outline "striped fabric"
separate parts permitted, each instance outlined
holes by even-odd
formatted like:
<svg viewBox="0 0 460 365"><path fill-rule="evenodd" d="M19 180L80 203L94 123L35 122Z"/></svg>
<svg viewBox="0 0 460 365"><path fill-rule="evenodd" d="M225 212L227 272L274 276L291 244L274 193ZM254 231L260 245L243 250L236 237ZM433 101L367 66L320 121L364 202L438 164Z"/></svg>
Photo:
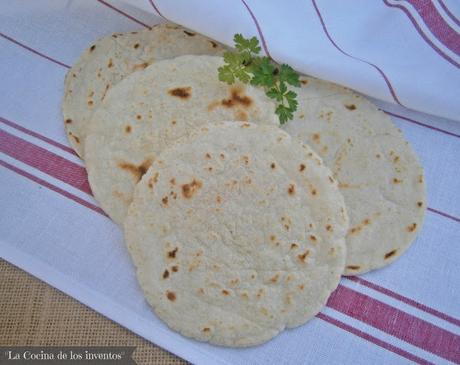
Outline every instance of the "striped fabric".
<svg viewBox="0 0 460 365"><path fill-rule="evenodd" d="M424 83L407 89L407 81L419 82L417 77L394 74L390 57L378 57L368 48L368 54L360 53L359 44L352 46L356 39L340 31L331 9L344 11L339 20L349 18L351 36L359 28L360 15L350 13L360 2L331 2L318 0L298 2L294 8L278 5L277 16L270 18L273 2L234 1L231 5L203 8L204 1L173 2L146 0L131 0L131 4L109 0L86 1L17 0L0 3L0 256L68 294L131 330L188 360L198 364L335 364L460 363L460 162L460 123L408 110L402 105L435 112L439 115L459 116L459 93L454 94L455 80L448 72L435 82L430 67L425 70L433 90L427 90ZM429 207L421 234L405 255L390 267L359 277L344 278L320 314L305 326L284 333L263 346L234 350L211 346L186 339L171 331L154 316L145 302L136 281L132 264L122 242L122 233L105 215L92 197L83 164L68 145L64 132L60 109L65 74L83 49L95 39L110 32L135 30L150 26L165 17L209 34L215 26L217 38L229 41L240 25L243 33L260 36L266 50L274 59L296 63L282 47L299 47L300 35L290 42L291 30L277 25L277 21L294 15L293 8L299 18L317 19L307 23L310 34L323 36L307 46L312 52L323 42L330 48L323 56L313 53L298 64L321 76L352 85L359 89L374 88L372 94L390 102L375 101L394 121L413 145L425 167ZM452 1L383 0L373 2L384 15L364 24L371 29L359 39L367 45L378 32L371 32L372 27L400 32L400 42L425 46L422 60L413 68L422 67L422 62L458 70L458 21ZM386 49L394 58L403 57L410 49L395 53L394 44ZM432 105L417 105L431 94L437 94ZM344 70L334 71L334 63L344 63ZM232 16L242 20L238 25L228 21ZM447 105L450 109L443 113L436 112ZM403 27L411 27L410 37ZM225 10L226 16L216 17Z"/></svg>

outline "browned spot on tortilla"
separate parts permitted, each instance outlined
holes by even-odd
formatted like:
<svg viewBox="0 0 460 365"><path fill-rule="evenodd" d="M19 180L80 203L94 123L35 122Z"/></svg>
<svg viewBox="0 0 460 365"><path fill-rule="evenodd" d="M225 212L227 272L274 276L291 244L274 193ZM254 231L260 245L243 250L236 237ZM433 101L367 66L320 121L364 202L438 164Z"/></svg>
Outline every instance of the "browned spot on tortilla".
<svg viewBox="0 0 460 365"><path fill-rule="evenodd" d="M176 123L176 120L172 120L171 123L172 125L176 125L177 121Z"/></svg>
<svg viewBox="0 0 460 365"><path fill-rule="evenodd" d="M90 52L94 51L94 50L96 47L96 45L92 45L90 48Z"/></svg>
<svg viewBox="0 0 460 365"><path fill-rule="evenodd" d="M171 178L170 180L170 184L173 185L177 184L176 183L176 182L175 178Z"/></svg>
<svg viewBox="0 0 460 365"><path fill-rule="evenodd" d="M208 153L206 153L205 156L205 158L210 159L211 159L211 155Z"/></svg>
<svg viewBox="0 0 460 365"><path fill-rule="evenodd" d="M376 154L376 158L381 158L381 155L380 154Z"/></svg>
<svg viewBox="0 0 460 365"><path fill-rule="evenodd" d="M93 106L94 102L91 100L90 100L87 102L88 106Z"/></svg>
<svg viewBox="0 0 460 365"><path fill-rule="evenodd" d="M305 284L299 284L298 286L299 290L303 290L305 286L303 285Z"/></svg>
<svg viewBox="0 0 460 365"><path fill-rule="evenodd" d="M136 119L139 120L143 119L142 118L142 117L139 113L137 116L136 114Z"/></svg>
<svg viewBox="0 0 460 365"><path fill-rule="evenodd" d="M209 332L210 330L210 328L206 327L202 329L202 332Z"/></svg>
<svg viewBox="0 0 460 365"><path fill-rule="evenodd" d="M153 189L154 183L155 185L158 180L158 174L159 176L158 172L155 172L153 176L148 180L148 187L151 189Z"/></svg>
<svg viewBox="0 0 460 365"><path fill-rule="evenodd" d="M317 241L317 240L316 236L312 235L310 235L309 238L313 241Z"/></svg>
<svg viewBox="0 0 460 365"><path fill-rule="evenodd" d="M192 88L190 87L177 87L179 88L175 88L168 91L169 94L173 96L178 97L182 99L186 99L190 97Z"/></svg>
<svg viewBox="0 0 460 365"><path fill-rule="evenodd" d="M276 240L276 236L275 235L271 235L270 238L271 241L275 241Z"/></svg>
<svg viewBox="0 0 460 365"><path fill-rule="evenodd" d="M148 62L144 62L139 64L134 64L132 68L133 71L141 70L144 69L149 66L149 63Z"/></svg>
<svg viewBox="0 0 460 365"><path fill-rule="evenodd" d="M225 107L231 108L237 105L244 107L249 108L253 102L251 98L248 96L243 94L243 90L240 89L242 88L232 87L230 91L230 98L221 100L221 105Z"/></svg>
<svg viewBox="0 0 460 365"><path fill-rule="evenodd" d="M164 280L165 279L169 277L169 271L167 270L165 270L162 276Z"/></svg>
<svg viewBox="0 0 460 365"><path fill-rule="evenodd" d="M173 272L178 272L178 266L172 266L171 269Z"/></svg>
<svg viewBox="0 0 460 365"><path fill-rule="evenodd" d="M81 143L80 142L80 139L76 136L74 135L70 132L69 131L69 135L74 139L77 144Z"/></svg>
<svg viewBox="0 0 460 365"><path fill-rule="evenodd" d="M424 206L423 205L423 202L419 201L418 203L417 201L417 206L420 207Z"/></svg>
<svg viewBox="0 0 460 365"><path fill-rule="evenodd" d="M241 156L241 158L244 164L247 165L249 164L249 157L247 156Z"/></svg>
<svg viewBox="0 0 460 365"><path fill-rule="evenodd" d="M101 97L101 101L104 100L105 97L108 90L110 86L111 85L107 84L106 83L104 91Z"/></svg>
<svg viewBox="0 0 460 365"><path fill-rule="evenodd" d="M278 281L279 275L280 274L276 274L276 275L271 278L270 277L270 282L275 283Z"/></svg>
<svg viewBox="0 0 460 365"><path fill-rule="evenodd" d="M166 293L167 299L171 301L175 301L176 299L176 294L174 292L168 291Z"/></svg>
<svg viewBox="0 0 460 365"><path fill-rule="evenodd" d="M233 278L235 279L231 279L229 282L230 285L234 287L235 286L239 284L240 280L237 278Z"/></svg>
<svg viewBox="0 0 460 365"><path fill-rule="evenodd" d="M300 261L305 262L307 257L309 256L310 252L309 250L306 250L304 253L297 256Z"/></svg>
<svg viewBox="0 0 460 365"><path fill-rule="evenodd" d="M203 288L199 288L198 290L197 288L197 292L200 294L204 294L205 292Z"/></svg>
<svg viewBox="0 0 460 365"><path fill-rule="evenodd" d="M249 297L247 293L245 292L244 292L240 294L240 297L244 299L249 299Z"/></svg>
<svg viewBox="0 0 460 365"><path fill-rule="evenodd" d="M333 183L334 183L334 179L330 176L328 176L330 182Z"/></svg>
<svg viewBox="0 0 460 365"><path fill-rule="evenodd" d="M111 58L110 58L108 62L107 67L109 68L113 67L113 62Z"/></svg>
<svg viewBox="0 0 460 365"><path fill-rule="evenodd" d="M360 268L360 266L356 265L347 265L347 269L354 270L359 270Z"/></svg>
<svg viewBox="0 0 460 365"><path fill-rule="evenodd" d="M393 178L392 182L395 184L402 183L402 180L395 178Z"/></svg>
<svg viewBox="0 0 460 365"><path fill-rule="evenodd" d="M225 159L225 155L222 153L221 152L220 157L221 159Z"/></svg>
<svg viewBox="0 0 460 365"><path fill-rule="evenodd" d="M67 124L71 124L72 123L72 119L66 119L65 122Z"/></svg>
<svg viewBox="0 0 460 365"><path fill-rule="evenodd" d="M150 159L148 159L138 166L136 166L133 164L126 162L119 162L118 165L121 168L129 172L135 177L137 183L141 178L145 173L146 173L152 162Z"/></svg>
<svg viewBox="0 0 460 365"><path fill-rule="evenodd" d="M327 225L326 228L327 231L332 232L333 231L333 227L331 225Z"/></svg>
<svg viewBox="0 0 460 365"><path fill-rule="evenodd" d="M167 206L168 204L168 197L166 196L162 198L162 203Z"/></svg>
<svg viewBox="0 0 460 365"><path fill-rule="evenodd" d="M129 125L128 124L125 128L125 132L128 133L130 133L132 129L133 128Z"/></svg>
<svg viewBox="0 0 460 365"><path fill-rule="evenodd" d="M362 226L358 225L359 226L353 227L350 229L349 228L348 234L354 234L360 232L362 230Z"/></svg>
<svg viewBox="0 0 460 365"><path fill-rule="evenodd" d="M134 44L133 48L135 49L139 48L140 44L139 46L139 43L135 43L137 44Z"/></svg>
<svg viewBox="0 0 460 365"><path fill-rule="evenodd" d="M178 248L177 247L171 251L168 252L168 258L175 258L178 251Z"/></svg>
<svg viewBox="0 0 460 365"><path fill-rule="evenodd" d="M299 167L299 171L301 172L305 170L306 166L305 164L300 164Z"/></svg>
<svg viewBox="0 0 460 365"><path fill-rule="evenodd" d="M223 289L222 292L222 294L226 296L230 295L230 294L227 290Z"/></svg>
<svg viewBox="0 0 460 365"><path fill-rule="evenodd" d="M235 119L239 121L246 121L248 120L248 116L246 112L241 110L237 110L235 113Z"/></svg>
<svg viewBox="0 0 460 365"><path fill-rule="evenodd" d="M345 104L347 105L343 105L349 110L352 111L356 109L356 106L353 104Z"/></svg>
<svg viewBox="0 0 460 365"><path fill-rule="evenodd" d="M371 219L367 218L365 219L364 219L362 223L364 224L362 225L369 225L370 224L370 220Z"/></svg>
<svg viewBox="0 0 460 365"><path fill-rule="evenodd" d="M423 175L419 175L418 181L420 182L418 183L423 183Z"/></svg>
<svg viewBox="0 0 460 365"><path fill-rule="evenodd" d="M195 33L184 30L183 32L189 36L194 36L197 34Z"/></svg>
<svg viewBox="0 0 460 365"><path fill-rule="evenodd" d="M417 227L417 224L416 223L412 223L412 224L406 227L407 231L410 232L414 232Z"/></svg>
<svg viewBox="0 0 460 365"><path fill-rule="evenodd" d="M194 179L189 183L185 184L182 185L182 195L186 198L188 199L192 197L198 189L200 189L202 186L203 185L201 181Z"/></svg>
<svg viewBox="0 0 460 365"><path fill-rule="evenodd" d="M275 169L276 167L276 165L273 161L270 166L272 168L270 169Z"/></svg>
<svg viewBox="0 0 460 365"><path fill-rule="evenodd" d="M298 244L294 243L292 243L290 247L292 249L296 249L300 246Z"/></svg>
<svg viewBox="0 0 460 365"><path fill-rule="evenodd" d="M217 194L216 201L216 202L220 204L222 202L222 198L218 195Z"/></svg>
<svg viewBox="0 0 460 365"><path fill-rule="evenodd" d="M308 80L301 80L300 82L304 85L308 84Z"/></svg>
<svg viewBox="0 0 460 365"><path fill-rule="evenodd" d="M311 192L311 194L315 196L316 194L317 196L317 190L316 189L312 189Z"/></svg>
<svg viewBox="0 0 460 365"><path fill-rule="evenodd" d="M288 187L288 194L292 196L293 195L295 194L295 186L294 184L290 184Z"/></svg>
<svg viewBox="0 0 460 365"><path fill-rule="evenodd" d="M319 143L320 141L320 134L316 133L312 135L312 138L315 143Z"/></svg>
<svg viewBox="0 0 460 365"><path fill-rule="evenodd" d="M385 254L384 258L387 259L395 255L397 251L396 249L393 250Z"/></svg>

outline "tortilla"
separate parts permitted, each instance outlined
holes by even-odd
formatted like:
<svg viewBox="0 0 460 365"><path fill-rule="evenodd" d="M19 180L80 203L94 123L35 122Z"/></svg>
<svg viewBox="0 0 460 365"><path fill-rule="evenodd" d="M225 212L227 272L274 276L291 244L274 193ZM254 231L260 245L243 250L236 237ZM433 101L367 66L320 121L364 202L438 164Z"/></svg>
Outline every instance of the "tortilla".
<svg viewBox="0 0 460 365"><path fill-rule="evenodd" d="M310 145L331 169L344 197L350 219L350 227L347 237L347 261L345 275L360 274L387 265L399 257L414 240L422 225L426 206L426 197L423 170L414 152L389 117L364 98L346 88L305 76L302 82L302 88L298 91L299 107L292 122L287 123L284 129L293 136Z"/></svg>
<svg viewBox="0 0 460 365"><path fill-rule="evenodd" d="M153 62L188 54L201 55L199 54L221 55L224 49L222 45L206 37L176 25L170 24L162 24L156 26L152 29L128 33L116 33L98 40L86 50L75 64L69 71L65 79L65 92L62 107L66 131L70 143L80 157L83 157L84 143L92 113L96 110L111 88L128 75L136 71L144 69Z"/></svg>
<svg viewBox="0 0 460 365"><path fill-rule="evenodd" d="M198 340L226 346L249 346L265 342L284 329L299 326L317 314L338 284L345 262L344 236L349 225L343 200L330 171L310 148L301 144L277 127L240 122L222 122L205 126L161 153L137 186L124 227L127 245L137 269L138 279L148 301L158 316L173 329Z"/></svg>
<svg viewBox="0 0 460 365"><path fill-rule="evenodd" d="M122 223L131 200L134 187L159 153L166 147L198 126L209 122L225 120L249 120L253 122L275 124L274 104L265 96L263 90L241 84L229 85L217 80L217 68L223 64L222 57L204 56L182 56L175 59L156 62L141 72L130 75L109 91L100 107L94 114L90 123L92 133L86 138L85 155L90 185L95 196L109 216L118 224Z"/></svg>

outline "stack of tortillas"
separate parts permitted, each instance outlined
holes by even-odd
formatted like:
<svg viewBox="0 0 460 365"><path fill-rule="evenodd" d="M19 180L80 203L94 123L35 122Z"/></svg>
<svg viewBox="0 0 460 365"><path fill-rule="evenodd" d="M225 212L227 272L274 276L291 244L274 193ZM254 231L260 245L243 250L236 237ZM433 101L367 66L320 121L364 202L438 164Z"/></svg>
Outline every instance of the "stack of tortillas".
<svg viewBox="0 0 460 365"><path fill-rule="evenodd" d="M64 120L70 143L85 161L91 186L95 197L109 216L124 229L127 246L137 269L137 275L145 296L157 315L173 329L189 337L224 346L251 346L267 341L284 329L299 326L317 314L339 282L340 276L366 272L392 262L408 248L422 224L426 204L423 171L409 145L387 116L362 97L342 87L307 77L302 78L302 87L297 90L299 106L294 120L279 128L274 105L261 89L241 84L228 85L218 80L217 70L223 63L223 45L176 25L164 24L142 32L111 35L92 44L66 76L63 108Z"/></svg>

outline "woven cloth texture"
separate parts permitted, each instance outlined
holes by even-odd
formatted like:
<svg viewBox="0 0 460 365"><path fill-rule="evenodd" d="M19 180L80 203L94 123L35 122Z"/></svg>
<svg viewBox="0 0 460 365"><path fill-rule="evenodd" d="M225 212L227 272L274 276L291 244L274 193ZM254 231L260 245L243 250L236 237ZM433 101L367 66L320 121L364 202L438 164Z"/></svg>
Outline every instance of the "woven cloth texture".
<svg viewBox="0 0 460 365"><path fill-rule="evenodd" d="M150 343L82 304L61 292L1 259L0 260L0 346L136 346L133 358L137 364L180 365L189 363Z"/></svg>

